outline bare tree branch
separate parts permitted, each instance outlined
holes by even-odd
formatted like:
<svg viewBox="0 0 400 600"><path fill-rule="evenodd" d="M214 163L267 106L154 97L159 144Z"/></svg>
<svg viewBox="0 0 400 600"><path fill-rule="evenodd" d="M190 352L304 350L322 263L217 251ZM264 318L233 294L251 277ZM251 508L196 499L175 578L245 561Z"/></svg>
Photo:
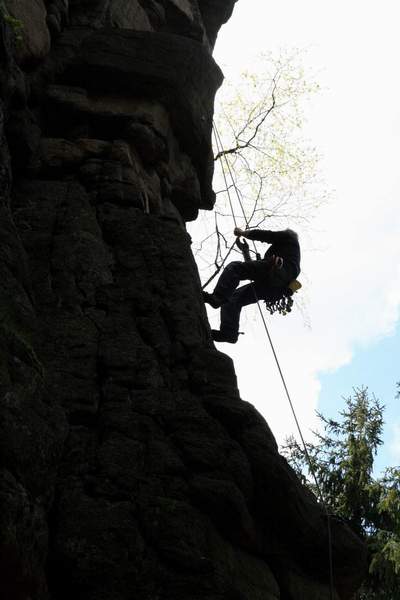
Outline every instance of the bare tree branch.
<svg viewBox="0 0 400 600"><path fill-rule="evenodd" d="M261 119L257 124L255 128L253 133L247 141L241 144L239 142L235 147L228 149L223 149L218 152L214 159L215 162L222 157L230 154L234 154L241 150L247 148L256 137L261 127L267 118L274 109L276 105L276 99L275 95L276 89L276 83L274 80L274 85L271 94L272 101L270 107L266 110L264 115ZM242 134L249 125L249 121L246 125L241 131ZM240 140L236 137L237 141Z"/></svg>

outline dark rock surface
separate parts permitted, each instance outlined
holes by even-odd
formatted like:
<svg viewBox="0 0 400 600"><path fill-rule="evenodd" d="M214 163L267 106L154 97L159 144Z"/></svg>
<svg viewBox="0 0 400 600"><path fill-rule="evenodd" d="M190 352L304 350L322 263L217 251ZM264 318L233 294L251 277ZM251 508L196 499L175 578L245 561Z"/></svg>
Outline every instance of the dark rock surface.
<svg viewBox="0 0 400 600"><path fill-rule="evenodd" d="M330 598L326 515L313 496L303 488L283 458L265 421L253 407L239 398L232 362L213 347L185 221L196 218L198 209L213 207L211 132L214 93L223 79L210 54L219 27L231 16L234 0L52 0L9 0L7 9L26 25L22 44L3 14L0 18L0 531L0 596L12 600L290 600ZM335 598L350 598L364 572L364 547L344 523L332 521Z"/></svg>

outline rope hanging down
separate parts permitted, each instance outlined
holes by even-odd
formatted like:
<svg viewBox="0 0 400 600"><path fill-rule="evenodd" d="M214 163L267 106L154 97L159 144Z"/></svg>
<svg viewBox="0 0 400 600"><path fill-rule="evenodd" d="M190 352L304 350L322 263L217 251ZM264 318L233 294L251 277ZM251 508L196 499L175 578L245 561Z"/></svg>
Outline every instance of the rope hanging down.
<svg viewBox="0 0 400 600"><path fill-rule="evenodd" d="M325 511L327 519L328 547L330 587L330 600L334 600L333 556L332 551L332 541L331 518L320 487L317 478L302 432L300 425L286 382L264 315L256 291L253 286L254 295L263 324L278 370L295 422L303 447L304 452L310 471L314 480L319 499ZM215 124L213 124L214 136L216 141L217 149L221 162L221 166L228 195L233 219L236 227L236 219L233 208L233 204L230 197L229 188L222 158L225 159L230 177L237 196L240 207L247 227L248 222L240 196L240 194L235 181L227 158L223 151L221 139Z"/></svg>
<svg viewBox="0 0 400 600"><path fill-rule="evenodd" d="M210 277L202 286L202 290L204 290L218 274L224 265L227 259L231 253L234 248L236 241L236 239L229 249L227 253L223 259L220 265L216 265L216 270ZM237 220L234 211L233 204L232 200L225 170L221 161L221 163L223 176L227 194L233 220L235 228L237 226ZM214 138L218 153L222 157L223 155L220 136L214 123L213 130ZM230 173L233 183L236 190L236 185L232 176L231 171ZM247 221L246 224L247 227Z"/></svg>
<svg viewBox="0 0 400 600"><path fill-rule="evenodd" d="M269 332L265 318L255 291L254 289L254 294L257 299L257 304L260 314L272 351L283 385L296 425L303 447L310 471L314 480L320 502L324 508L326 514L327 520L328 546L329 569L330 583L330 599L334 600L333 562L332 545L331 517L321 491L316 475L302 432L290 394L279 362L271 336Z"/></svg>
<svg viewBox="0 0 400 600"><path fill-rule="evenodd" d="M245 220L246 228L248 223L240 196L240 194L235 181L228 161L224 153L220 136L215 124L214 122L213 127L213 134L219 157L221 161L222 172L227 194L234 226L237 227L237 221L234 210L226 173L222 161L222 157L225 160L237 197L240 206ZM216 264L216 270L202 286L203 291L219 273L233 250L236 242L236 239L229 248L227 253L219 265ZM253 243L254 253L257 255L257 250L254 240Z"/></svg>

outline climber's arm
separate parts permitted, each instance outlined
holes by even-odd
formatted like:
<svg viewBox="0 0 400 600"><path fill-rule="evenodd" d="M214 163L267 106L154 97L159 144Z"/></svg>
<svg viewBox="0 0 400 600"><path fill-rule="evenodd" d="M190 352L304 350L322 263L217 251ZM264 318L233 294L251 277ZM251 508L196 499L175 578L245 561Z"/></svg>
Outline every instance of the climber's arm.
<svg viewBox="0 0 400 600"><path fill-rule="evenodd" d="M239 238L239 236L236 241L237 246L241 251L245 262L247 262L251 261L250 252L248 243L244 240L242 243Z"/></svg>
<svg viewBox="0 0 400 600"><path fill-rule="evenodd" d="M287 237L287 233L284 231L274 231L257 229L247 230L243 230L236 227L234 230L234 234L237 236L242 236L248 239L257 241L264 242L271 244L277 242L284 241Z"/></svg>

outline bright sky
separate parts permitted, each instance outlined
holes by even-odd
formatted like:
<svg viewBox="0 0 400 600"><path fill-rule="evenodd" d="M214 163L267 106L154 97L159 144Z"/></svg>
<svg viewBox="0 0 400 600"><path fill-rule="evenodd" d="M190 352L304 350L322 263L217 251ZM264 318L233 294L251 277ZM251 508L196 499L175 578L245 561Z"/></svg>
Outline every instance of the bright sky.
<svg viewBox="0 0 400 600"><path fill-rule="evenodd" d="M400 123L400 87L398 73L400 42L398 31L400 9L396 1L338 0L329 3L318 0L283 0L274 3L263 0L239 0L231 20L221 31L216 45L215 58L225 71L239 72L252 66L252 57L260 52L289 47L309 48L306 59L317 73L324 92L316 97L307 113L308 123L306 135L323 155L321 169L328 188L334 190L332 202L320 210L312 229L302 238L301 228L295 227L303 241L302 279L305 289L301 291L312 326L308 327L299 311L287 317L275 316L268 319L270 330L305 437L316 423L315 408L332 417L343 407L342 396L349 396L354 386L366 385L387 406L384 448L379 457L379 466L400 464L400 400L395 401L396 381L400 380L399 356L400 342L399 310L400 304L400 180L399 157ZM253 403L266 418L279 442L296 429L257 311L244 310L241 329L246 332L236 345L221 344L217 347L234 358L240 392L244 399ZM218 326L218 311L209 311L211 326Z"/></svg>

